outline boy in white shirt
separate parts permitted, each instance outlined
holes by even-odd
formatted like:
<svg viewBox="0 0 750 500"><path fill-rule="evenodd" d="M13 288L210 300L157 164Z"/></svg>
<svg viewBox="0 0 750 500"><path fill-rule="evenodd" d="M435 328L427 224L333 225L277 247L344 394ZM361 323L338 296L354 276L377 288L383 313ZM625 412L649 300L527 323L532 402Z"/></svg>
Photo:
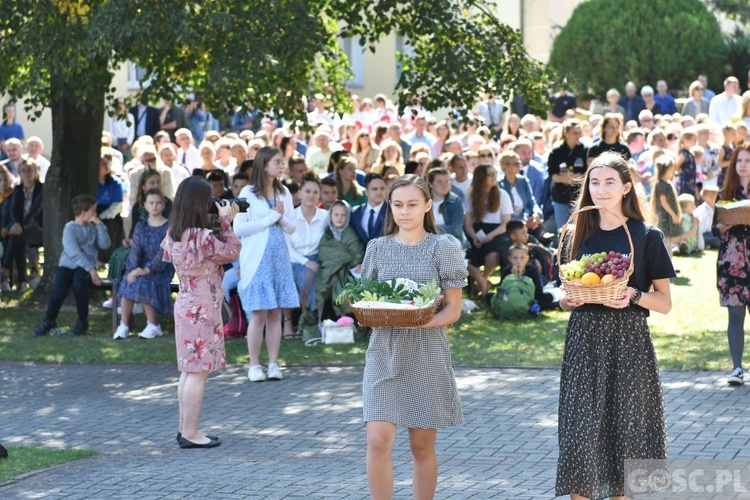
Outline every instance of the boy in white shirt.
<svg viewBox="0 0 750 500"><path fill-rule="evenodd" d="M700 194L704 202L694 209L693 215L699 220L698 243L698 250L703 250L706 248L711 248L718 249L720 244L719 238L713 235L711 230L715 208L715 204L719 191L719 187L715 185L709 185L702 188Z"/></svg>

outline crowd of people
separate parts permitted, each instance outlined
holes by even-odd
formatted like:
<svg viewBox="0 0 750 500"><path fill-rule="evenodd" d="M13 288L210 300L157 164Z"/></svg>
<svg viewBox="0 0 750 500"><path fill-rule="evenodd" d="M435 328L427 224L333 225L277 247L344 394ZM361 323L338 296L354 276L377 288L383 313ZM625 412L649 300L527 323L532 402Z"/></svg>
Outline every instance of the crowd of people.
<svg viewBox="0 0 750 500"><path fill-rule="evenodd" d="M149 326L139 335L150 339L162 335L157 316L172 307L168 286L174 269L157 263L158 245L169 223L172 202L179 185L193 175L210 181L214 198L247 198L251 207L235 221L246 243L240 258L226 273L224 291L238 289L250 323L252 367L260 366L252 353L261 349L259 339L265 329L274 368L281 336L298 337L306 325L351 312L332 301L353 270L356 275L369 241L383 234L386 198L391 186L403 174L415 174L428 180L437 225L462 243L471 285L479 296L492 297L491 275L529 274L511 262L510 249L515 243L529 249L530 276L536 287L535 301L544 309L556 303L541 291L555 279L551 258L556 250L558 231L571 215L581 181L593 159L612 150L628 160L636 193L651 207L669 253L686 254L721 244L712 231L713 206L719 196L734 150L746 142L750 116L750 91L740 96L738 80L731 76L724 81L724 91L714 96L702 76L689 86L690 98L679 110L664 80L637 90L634 82L626 82L622 97L616 88L607 92L606 105L592 104L591 111L582 111L571 93L559 92L547 117L519 113L518 99L509 108L494 95L484 95L466 117L436 118L415 99L401 112L382 94L371 99L352 96L352 113L330 112L323 95L315 95L309 104L309 133L248 106L215 118L201 103L189 98L180 105L165 100L161 109L140 102L129 109L122 98L103 135L95 218L106 227L111 247L97 249L96 266L108 266L109 277L123 283L107 306L122 307L122 323L113 338L127 338L132 310L145 310ZM0 170L0 222L3 229L2 290L25 289L39 282L38 250L41 244L43 180L49 167L40 138L24 140L23 129L15 120L13 105L8 105L0 132L5 159ZM250 286L255 272L269 279L257 281L284 288L285 298L267 323L260 321L270 305L256 302L269 294ZM274 185L273 207L254 198L256 188ZM290 273L275 272L282 261Z"/></svg>
<svg viewBox="0 0 750 500"><path fill-rule="evenodd" d="M462 291L468 277L476 294L494 305L504 284L525 279L535 290L522 312L529 316L556 305L570 313L561 377L557 494L580 498L620 497L624 494L623 461L628 458L666 459L666 423L657 362L646 319L651 311L666 313L671 309L672 256L718 247L717 278L721 306L727 307L729 348L734 367L728 383L743 384L744 316L750 301L748 258L750 225L719 223L715 204L750 198L750 90L739 96L739 82L733 76L724 81L724 91L711 97L701 77L690 85L690 99L679 109L664 80L637 90L633 82L607 92L607 105L584 112L568 91L559 92L547 117L515 113L492 95L483 96L467 117L438 120L416 100L400 113L382 94L368 100L352 96L353 112L342 115L328 111L324 96L314 95L309 116L310 136L247 105L217 122L193 99L178 107L166 100L161 110L141 103L128 110L124 99L103 135L97 198L82 194L71 200L75 218L64 227L63 247L46 316L32 334L39 337L55 329L58 310L72 288L79 317L70 334L84 335L88 327L88 283L98 283L102 267L117 284L109 307L121 307L121 321L112 338L125 339L130 335L130 318L139 303L147 315L147 327L137 335L148 340L164 335L157 316L174 311L177 352L179 417L177 444L182 448L213 448L222 441L199 430L198 422L207 374L225 366L223 302L236 292L248 323L249 381L283 380L278 358L283 337L296 338L305 327L351 313L349 306L334 301L351 275L377 280L408 278L420 283L436 279L444 293L444 307L426 324L416 328L373 328L366 358L363 385L364 419L367 423L367 473L372 497L388 498L393 488L391 455L397 426L407 426L414 463L414 497L432 498L437 483L436 428L461 423L463 416L445 331L461 315ZM3 232L3 289L26 290L38 275L45 165L39 138L25 139L8 106L0 133L5 159L0 170L0 210ZM569 260L601 251L632 252L633 272L621 296L597 305L552 292L557 279L552 258L559 251ZM559 232L575 212L578 218L567 240ZM176 272L180 291L173 304L170 283ZM269 360L265 371L259 357L264 340ZM500 288L489 279L500 269Z"/></svg>

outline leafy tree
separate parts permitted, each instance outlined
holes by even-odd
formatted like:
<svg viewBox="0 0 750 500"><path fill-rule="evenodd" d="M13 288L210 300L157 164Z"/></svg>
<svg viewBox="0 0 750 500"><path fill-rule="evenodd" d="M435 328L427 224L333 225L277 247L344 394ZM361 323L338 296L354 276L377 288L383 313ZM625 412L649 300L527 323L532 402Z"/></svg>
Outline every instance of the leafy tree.
<svg viewBox="0 0 750 500"><path fill-rule="evenodd" d="M580 4L555 40L549 64L562 75L568 75L585 85L581 90L590 90L601 96L610 88L623 88L626 81L633 80L638 86L664 79L673 88L687 87L699 73L706 73L711 81L719 81L725 54L722 36L717 21L700 0L653 0L649 2L625 2L618 0L591 0Z"/></svg>
<svg viewBox="0 0 750 500"><path fill-rule="evenodd" d="M729 18L738 21L746 26L750 26L750 3L746 0L706 0L706 4L713 10L721 12Z"/></svg>
<svg viewBox="0 0 750 500"><path fill-rule="evenodd" d="M336 41L339 36L358 36L369 49L383 36L395 31L413 42L414 54L403 59L403 72L396 88L404 97L417 92L427 107L470 107L479 92L488 85L494 86L498 95L508 97L511 91L519 93L537 110L547 109L547 70L526 56L519 33L496 20L490 0L259 0L251 3L232 0L191 1L185 0L0 0L0 56L5 68L0 74L0 88L14 97L26 97L30 111L38 112L46 105L52 109L53 131L52 159L45 190L45 275L48 279L61 251L60 234L70 216L69 201L76 193L96 193L102 120L113 99L111 83L115 69L129 59L147 70L144 80L150 82L143 98L176 97L198 88L209 103L249 103L260 109L272 109L287 118L302 117L302 97L314 91L325 91L338 111L346 107L346 82L350 74L348 64Z"/></svg>
<svg viewBox="0 0 750 500"><path fill-rule="evenodd" d="M736 27L731 36L726 37L727 49L727 65L725 69L726 74L735 76L739 79L741 87L745 87L748 90L745 78L750 70L750 35Z"/></svg>

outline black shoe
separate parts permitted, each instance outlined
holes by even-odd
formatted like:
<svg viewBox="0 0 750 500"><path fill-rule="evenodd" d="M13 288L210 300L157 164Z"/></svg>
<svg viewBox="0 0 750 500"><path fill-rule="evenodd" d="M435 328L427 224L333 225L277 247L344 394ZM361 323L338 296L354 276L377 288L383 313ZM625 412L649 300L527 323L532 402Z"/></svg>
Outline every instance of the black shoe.
<svg viewBox="0 0 750 500"><path fill-rule="evenodd" d="M217 447L221 445L221 441L217 439L210 439L209 443L202 444L194 443L188 440L181 436L178 443L181 449L202 448L210 448Z"/></svg>
<svg viewBox="0 0 750 500"><path fill-rule="evenodd" d="M30 334L34 337L38 337L43 336L49 333L49 331L57 326L55 322L49 323L44 321Z"/></svg>
<svg viewBox="0 0 750 500"><path fill-rule="evenodd" d="M182 436L181 432L177 432L176 439L176 440L179 445L181 438L182 440ZM217 436L214 436L206 435L209 439L218 441L221 439Z"/></svg>
<svg viewBox="0 0 750 500"><path fill-rule="evenodd" d="M77 336L86 335L88 328L88 321L84 321L78 320L75 325L70 331L70 335Z"/></svg>
<svg viewBox="0 0 750 500"><path fill-rule="evenodd" d="M1 445L0 446L0 459L4 458L8 458L8 452L7 452L6 448Z"/></svg>

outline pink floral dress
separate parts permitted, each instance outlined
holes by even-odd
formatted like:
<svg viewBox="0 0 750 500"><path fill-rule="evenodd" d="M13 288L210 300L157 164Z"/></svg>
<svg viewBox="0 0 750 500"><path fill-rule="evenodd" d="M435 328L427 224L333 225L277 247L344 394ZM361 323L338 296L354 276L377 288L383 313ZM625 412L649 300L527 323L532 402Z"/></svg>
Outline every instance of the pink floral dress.
<svg viewBox="0 0 750 500"><path fill-rule="evenodd" d="M191 228L184 232L181 241L174 242L168 233L161 245L164 252L162 257L164 261L172 262L180 282L179 292L174 306L175 331L178 369L182 372L214 371L225 367L225 351L221 310L223 299L221 281L223 272L221 265L233 262L238 259L241 244L231 228L231 220L227 217L221 217L221 235L217 238L210 229Z"/></svg>
<svg viewBox="0 0 750 500"><path fill-rule="evenodd" d="M742 306L750 305L750 225L734 225L721 240L717 263L717 284L720 297L720 305L725 307ZM740 200L749 199L750 193L739 191L733 198ZM716 225L718 221L717 212L715 209L713 225L715 235L719 234ZM723 199L720 193L719 200Z"/></svg>

